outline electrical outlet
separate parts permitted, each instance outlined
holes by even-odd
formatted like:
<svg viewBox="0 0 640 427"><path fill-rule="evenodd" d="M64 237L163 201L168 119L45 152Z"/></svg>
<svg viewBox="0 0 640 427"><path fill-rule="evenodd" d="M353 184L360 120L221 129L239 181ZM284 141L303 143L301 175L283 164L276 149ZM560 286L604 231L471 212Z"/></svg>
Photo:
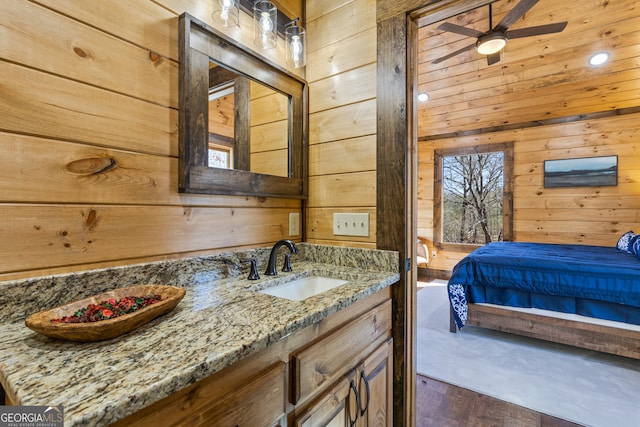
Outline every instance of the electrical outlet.
<svg viewBox="0 0 640 427"><path fill-rule="evenodd" d="M296 212L292 212L290 213L289 214L289 236L299 236L300 234L300 214Z"/></svg>
<svg viewBox="0 0 640 427"><path fill-rule="evenodd" d="M368 237L369 235L369 213L333 213L333 235L357 236Z"/></svg>

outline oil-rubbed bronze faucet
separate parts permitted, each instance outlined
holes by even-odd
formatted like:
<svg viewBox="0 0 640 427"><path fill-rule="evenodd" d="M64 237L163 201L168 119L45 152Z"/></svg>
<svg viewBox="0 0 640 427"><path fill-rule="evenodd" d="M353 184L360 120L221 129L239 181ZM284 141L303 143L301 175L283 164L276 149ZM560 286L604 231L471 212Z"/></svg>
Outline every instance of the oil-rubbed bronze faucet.
<svg viewBox="0 0 640 427"><path fill-rule="evenodd" d="M249 262L250 264L250 271L248 276L248 280L258 280L261 278L260 277L257 270L257 263L255 259L247 259L242 261L243 262Z"/></svg>
<svg viewBox="0 0 640 427"><path fill-rule="evenodd" d="M298 250L295 244L290 240L285 239L279 241L275 243L272 249L269 257L268 264L267 268L265 272L266 275L277 275L276 263L277 259L277 254L279 247L283 246L287 246L287 247L291 253L297 254ZM285 269L282 271L291 271L290 268L289 257L285 257Z"/></svg>

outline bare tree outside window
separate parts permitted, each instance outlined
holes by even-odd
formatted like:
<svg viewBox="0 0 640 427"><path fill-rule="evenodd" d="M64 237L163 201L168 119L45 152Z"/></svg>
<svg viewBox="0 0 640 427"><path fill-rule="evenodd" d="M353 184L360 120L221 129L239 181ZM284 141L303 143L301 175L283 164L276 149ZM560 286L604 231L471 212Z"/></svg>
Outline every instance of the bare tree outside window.
<svg viewBox="0 0 640 427"><path fill-rule="evenodd" d="M482 244L503 240L503 177L504 157L502 152L485 153L443 157L442 170L442 198L443 206L442 213L443 217L442 240L447 243Z"/></svg>
<svg viewBox="0 0 640 427"><path fill-rule="evenodd" d="M513 142L506 142L484 145L453 147L434 150L434 243L436 248L462 252L470 251L489 242L513 240Z"/></svg>

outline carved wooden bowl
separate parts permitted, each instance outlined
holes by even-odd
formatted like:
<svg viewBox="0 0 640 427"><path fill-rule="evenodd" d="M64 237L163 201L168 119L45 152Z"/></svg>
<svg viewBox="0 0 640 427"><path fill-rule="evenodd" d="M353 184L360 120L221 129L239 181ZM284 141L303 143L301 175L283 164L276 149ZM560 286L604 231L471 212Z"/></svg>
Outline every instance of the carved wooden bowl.
<svg viewBox="0 0 640 427"><path fill-rule="evenodd" d="M172 286L150 285L141 285L116 289L34 314L25 319L26 326L39 333L49 337L81 342L90 342L110 339L128 332L175 308L185 294L185 289ZM100 303L111 298L118 299L128 296L145 296L159 294L162 299L137 311L112 318L94 322L76 323L56 323L51 320L67 316L71 316L80 309L89 305Z"/></svg>

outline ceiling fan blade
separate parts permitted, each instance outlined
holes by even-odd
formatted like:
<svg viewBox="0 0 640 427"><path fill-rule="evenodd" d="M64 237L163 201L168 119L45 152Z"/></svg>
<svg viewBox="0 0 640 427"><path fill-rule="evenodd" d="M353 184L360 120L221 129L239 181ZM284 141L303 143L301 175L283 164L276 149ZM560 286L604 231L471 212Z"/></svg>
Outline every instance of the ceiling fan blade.
<svg viewBox="0 0 640 427"><path fill-rule="evenodd" d="M437 27L438 31L439 30L451 32L476 38L485 35L485 33L474 29L469 28L446 22Z"/></svg>
<svg viewBox="0 0 640 427"><path fill-rule="evenodd" d="M433 61L432 60L432 64L437 64L441 62L457 55L473 48L475 48L476 44L474 43L472 44L467 46L463 48L444 56Z"/></svg>
<svg viewBox="0 0 640 427"><path fill-rule="evenodd" d="M563 31L567 25L567 21L537 26L530 27L508 31L504 34L510 39L526 37L546 34L557 33Z"/></svg>
<svg viewBox="0 0 640 427"><path fill-rule="evenodd" d="M489 55L487 55L487 59L488 65L492 65L500 61L501 58L500 53L501 52L497 52L497 53Z"/></svg>
<svg viewBox="0 0 640 427"><path fill-rule="evenodd" d="M536 4L540 0L522 0L512 9L511 9L496 26L494 30L505 32L507 31L507 29L517 21Z"/></svg>

